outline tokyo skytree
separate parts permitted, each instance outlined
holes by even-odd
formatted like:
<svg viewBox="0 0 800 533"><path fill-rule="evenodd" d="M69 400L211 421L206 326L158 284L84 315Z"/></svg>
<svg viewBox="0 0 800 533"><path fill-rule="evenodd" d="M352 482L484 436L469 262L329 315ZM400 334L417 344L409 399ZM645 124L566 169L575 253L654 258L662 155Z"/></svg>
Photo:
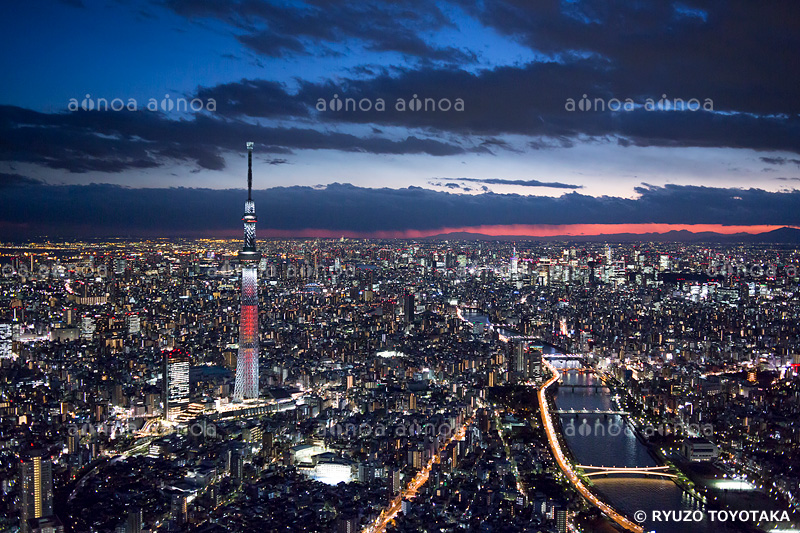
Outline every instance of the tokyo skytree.
<svg viewBox="0 0 800 533"><path fill-rule="evenodd" d="M242 268L241 300L240 332L234 395L234 401L258 398L259 394L259 360L257 267L262 255L256 249L256 223L255 204L252 198L252 158L253 142L247 142L248 158L248 197L245 203L243 220L244 224L244 240L243 247L238 255Z"/></svg>

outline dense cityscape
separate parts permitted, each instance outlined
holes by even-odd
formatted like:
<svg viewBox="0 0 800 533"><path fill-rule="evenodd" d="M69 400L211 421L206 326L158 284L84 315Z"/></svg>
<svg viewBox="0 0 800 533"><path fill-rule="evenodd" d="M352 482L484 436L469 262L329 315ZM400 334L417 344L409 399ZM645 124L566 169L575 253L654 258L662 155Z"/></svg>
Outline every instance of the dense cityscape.
<svg viewBox="0 0 800 533"><path fill-rule="evenodd" d="M798 302L800 252L789 246L618 244L320 239L262 241L258 269L259 385L256 399L235 399L240 321L241 240L143 240L2 243L2 387L0 394L3 531L243 531L291 529L301 531L612 530L617 524L580 492L554 455L563 453L582 488L629 521L634 510L605 483L627 484L637 473L592 477L575 439L591 441L598 428L630 438L673 477L649 481L675 486L696 510L772 510L726 521L732 531L797 528L800 430L794 423L800 410ZM614 408L603 414L560 407L560 396L577 391L589 399L610 391ZM555 427L555 441L548 441L548 426Z"/></svg>

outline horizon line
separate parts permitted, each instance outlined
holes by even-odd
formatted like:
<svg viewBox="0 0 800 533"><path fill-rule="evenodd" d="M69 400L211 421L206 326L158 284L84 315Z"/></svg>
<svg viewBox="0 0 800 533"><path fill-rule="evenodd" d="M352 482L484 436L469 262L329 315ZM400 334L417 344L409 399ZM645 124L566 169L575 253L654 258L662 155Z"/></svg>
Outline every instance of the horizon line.
<svg viewBox="0 0 800 533"><path fill-rule="evenodd" d="M672 224L668 223L589 224L532 225L524 224L502 225L488 225L418 229L362 231L315 228L289 229L263 228L258 230L258 239L305 239L312 238L335 239L343 238L356 239L417 239L439 237L446 239L453 234L471 234L478 238L482 237L553 238L575 238L626 235L664 235L671 232L687 232L693 234L712 233L722 235L733 235L740 234L757 235L781 229L800 229L800 226L787 224L777 225ZM241 240L241 235L232 229L173 234L146 232L118 232L114 235L40 235L32 237L0 237L0 241L12 241L38 239L165 239L173 238Z"/></svg>

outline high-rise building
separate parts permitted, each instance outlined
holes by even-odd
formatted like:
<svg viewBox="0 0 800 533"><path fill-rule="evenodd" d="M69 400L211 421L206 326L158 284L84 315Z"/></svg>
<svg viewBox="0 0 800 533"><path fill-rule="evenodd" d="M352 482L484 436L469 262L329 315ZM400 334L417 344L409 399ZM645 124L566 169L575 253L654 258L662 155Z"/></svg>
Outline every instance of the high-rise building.
<svg viewBox="0 0 800 533"><path fill-rule="evenodd" d="M404 311L405 323L408 324L412 323L414 319L414 314L415 300L413 292L405 295L404 302Z"/></svg>
<svg viewBox="0 0 800 533"><path fill-rule="evenodd" d="M230 453L230 476L235 485L240 485L243 479L244 465L244 458L242 450L232 450Z"/></svg>
<svg viewBox="0 0 800 533"><path fill-rule="evenodd" d="M515 378L524 379L529 378L528 363L528 345L524 342L519 342L514 345L514 352L511 361L511 367L510 369Z"/></svg>
<svg viewBox="0 0 800 533"><path fill-rule="evenodd" d="M141 330L141 325L140 318L138 313L130 313L126 315L126 324L128 329L128 333L131 334L139 333Z"/></svg>
<svg viewBox="0 0 800 533"><path fill-rule="evenodd" d="M510 275L513 281L518 278L518 259L515 246L514 246L510 262Z"/></svg>
<svg viewBox="0 0 800 533"><path fill-rule="evenodd" d="M174 420L188 409L190 396L189 385L189 377L190 355L180 349L176 349L163 353L164 399L164 413L166 420Z"/></svg>
<svg viewBox="0 0 800 533"><path fill-rule="evenodd" d="M188 507L187 506L187 495L181 492L172 493L171 500L170 519L181 526L187 522Z"/></svg>
<svg viewBox="0 0 800 533"><path fill-rule="evenodd" d="M63 321L69 326L76 324L77 314L77 309L70 307L65 307L63 310Z"/></svg>
<svg viewBox="0 0 800 533"><path fill-rule="evenodd" d="M537 350L528 350L528 369L529 375L539 380L542 376L543 355L541 351Z"/></svg>
<svg viewBox="0 0 800 533"><path fill-rule="evenodd" d="M337 517L336 528L337 533L355 533L361 530L359 526L359 517L357 511L343 512Z"/></svg>
<svg viewBox="0 0 800 533"><path fill-rule="evenodd" d="M125 529L126 533L141 533L143 524L143 513L141 507L136 507L129 511L126 522L126 526Z"/></svg>
<svg viewBox="0 0 800 533"><path fill-rule="evenodd" d="M242 265L240 333L235 386L234 391L234 401L240 401L244 399L259 398L259 367L258 307L257 268L262 254L256 250L256 221L255 204L252 198L252 158L253 142L247 142L248 156L248 198L245 204L243 220L244 224L244 240L243 247L239 254L239 259Z"/></svg>
<svg viewBox="0 0 800 533"><path fill-rule="evenodd" d="M0 323L0 359L8 358L12 358L12 331L11 324L7 323Z"/></svg>
<svg viewBox="0 0 800 533"><path fill-rule="evenodd" d="M565 533L568 529L568 513L566 509L560 507L555 510L555 514L556 528L559 533Z"/></svg>
<svg viewBox="0 0 800 533"><path fill-rule="evenodd" d="M52 464L48 455L43 450L31 450L24 456L20 465L20 524L22 533L27 533L31 531L29 520L45 517L53 516Z"/></svg>
<svg viewBox="0 0 800 533"><path fill-rule="evenodd" d="M87 340L91 340L93 336L96 329L96 323L94 315L87 314L82 317L81 322L81 338Z"/></svg>
<svg viewBox="0 0 800 533"><path fill-rule="evenodd" d="M391 488L393 494L399 494L402 488L400 474L400 470L396 468L391 468L389 475L389 479Z"/></svg>

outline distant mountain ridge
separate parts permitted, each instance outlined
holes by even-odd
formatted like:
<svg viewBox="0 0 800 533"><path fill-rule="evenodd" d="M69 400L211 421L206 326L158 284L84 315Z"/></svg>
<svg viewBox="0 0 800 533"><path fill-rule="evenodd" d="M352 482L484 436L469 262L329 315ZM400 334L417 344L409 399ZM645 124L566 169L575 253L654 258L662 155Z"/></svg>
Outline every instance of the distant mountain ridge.
<svg viewBox="0 0 800 533"><path fill-rule="evenodd" d="M772 231L754 234L746 233L725 234L714 232L693 232L686 230L674 230L662 233L647 233L641 234L627 233L592 235L567 235L543 237L535 236L513 235L495 236L478 233L466 232L454 232L426 237L422 240L468 240L491 241L519 241L523 240L549 242L558 241L583 242L635 242L722 243L769 244L800 244L800 229L784 227Z"/></svg>

